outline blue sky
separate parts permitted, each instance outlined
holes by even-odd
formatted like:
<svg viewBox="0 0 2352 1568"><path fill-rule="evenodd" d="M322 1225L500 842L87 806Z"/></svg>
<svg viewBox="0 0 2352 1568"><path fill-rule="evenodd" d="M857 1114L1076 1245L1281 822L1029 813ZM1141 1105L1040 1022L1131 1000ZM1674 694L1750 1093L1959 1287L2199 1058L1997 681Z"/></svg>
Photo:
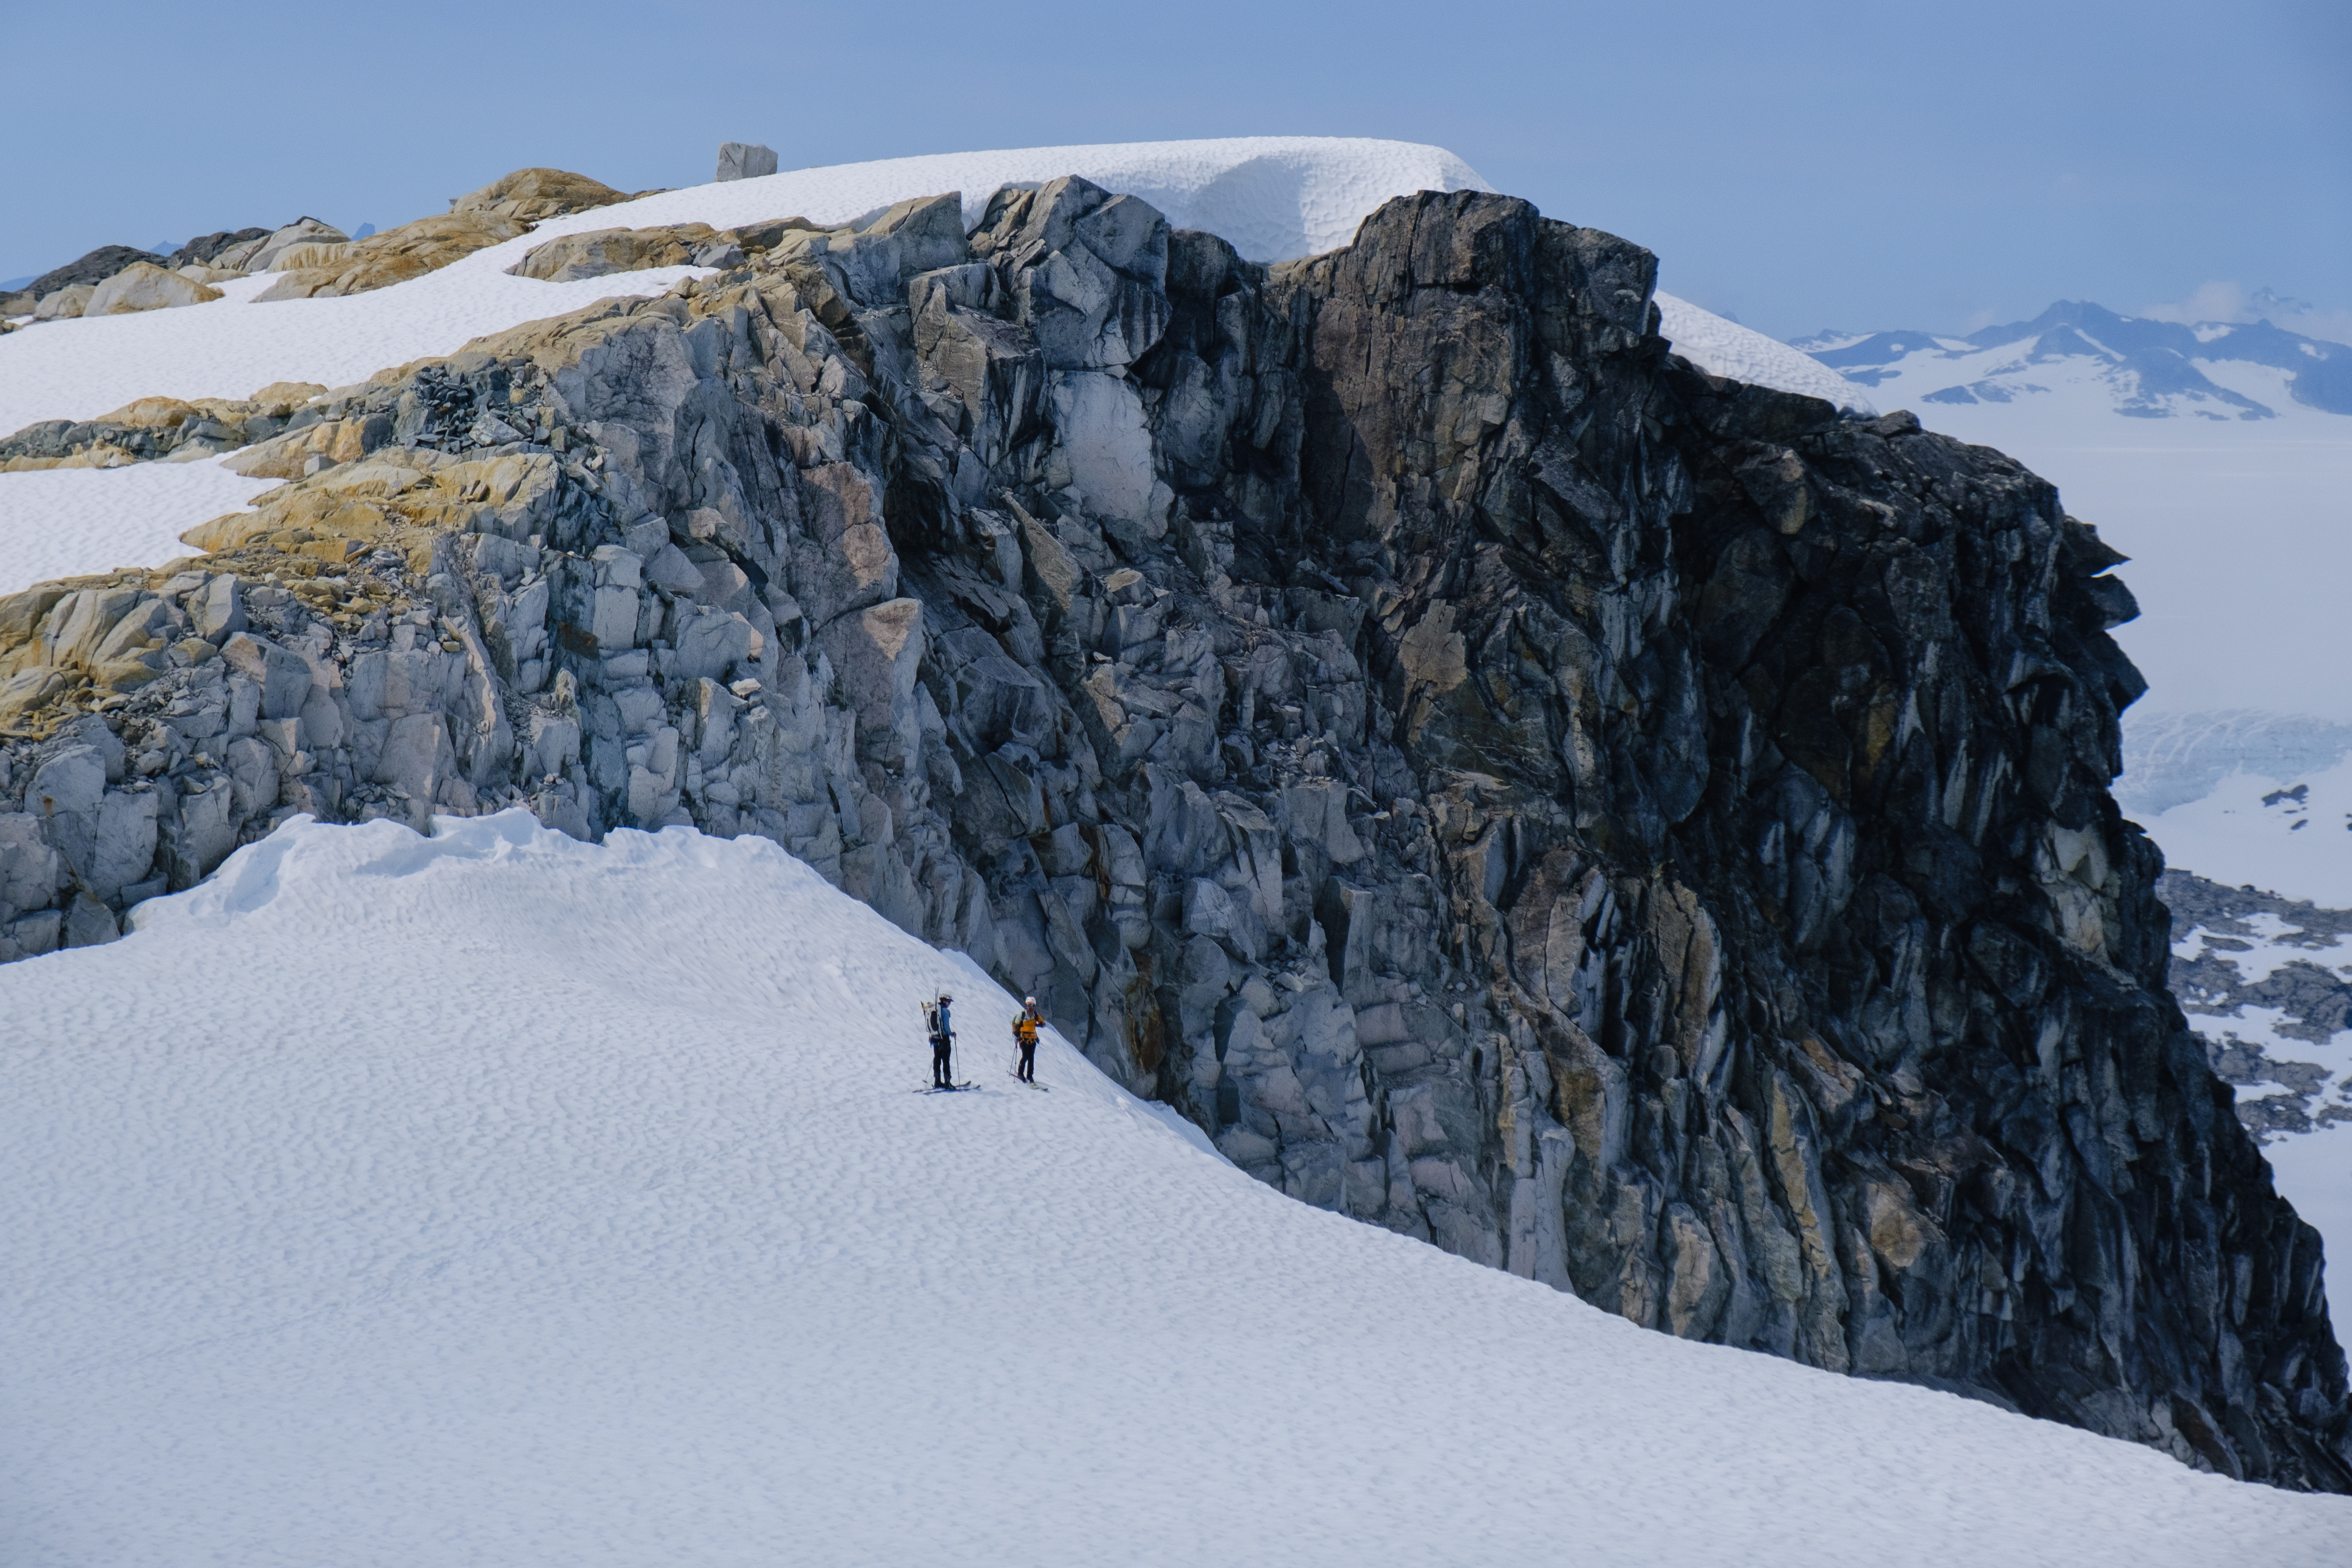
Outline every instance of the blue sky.
<svg viewBox="0 0 2352 1568"><path fill-rule="evenodd" d="M2352 7L2338 0L2110 4L1437 4L933 5L446 5L392 7L19 7L2 28L14 68L0 110L7 176L0 206L0 279L38 272L102 243L137 244L313 214L347 227L404 222L516 166L553 163L631 189L708 180L718 141L766 141L793 166L966 148L1256 133L1366 134L1441 143L1551 216L1615 230L1661 253L1666 288L1784 338L1825 328L1958 330L2032 316L2055 298L2090 298L2126 312L2197 299L2228 304L2270 287L2352 327Z"/></svg>

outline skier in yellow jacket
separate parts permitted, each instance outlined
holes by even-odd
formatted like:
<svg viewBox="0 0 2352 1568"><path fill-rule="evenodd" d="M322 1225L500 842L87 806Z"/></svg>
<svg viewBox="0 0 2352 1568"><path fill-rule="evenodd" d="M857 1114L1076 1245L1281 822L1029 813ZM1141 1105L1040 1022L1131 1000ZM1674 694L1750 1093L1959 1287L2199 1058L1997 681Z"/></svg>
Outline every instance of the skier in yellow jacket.
<svg viewBox="0 0 2352 1568"><path fill-rule="evenodd" d="M1036 997L1031 996L1024 999L1024 1008L1013 1023L1013 1033L1020 1053L1015 1076L1024 1082L1034 1082L1034 1060L1041 1022Z"/></svg>

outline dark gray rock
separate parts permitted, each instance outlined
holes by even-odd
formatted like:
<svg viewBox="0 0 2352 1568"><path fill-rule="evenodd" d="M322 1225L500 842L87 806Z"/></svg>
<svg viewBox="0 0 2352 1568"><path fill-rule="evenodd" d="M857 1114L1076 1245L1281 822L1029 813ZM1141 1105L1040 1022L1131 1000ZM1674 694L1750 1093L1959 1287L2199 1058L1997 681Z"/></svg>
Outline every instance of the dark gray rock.
<svg viewBox="0 0 2352 1568"><path fill-rule="evenodd" d="M722 182L766 176L777 173L778 158L774 151L763 145L729 142L721 144L718 152L716 180Z"/></svg>
<svg viewBox="0 0 2352 1568"><path fill-rule="evenodd" d="M163 266L164 258L152 253L124 246L103 246L37 279L22 291L37 300L71 286L101 282L131 265L142 261Z"/></svg>
<svg viewBox="0 0 2352 1568"><path fill-rule="evenodd" d="M174 268L193 263L212 263L225 252L234 247L266 239L275 231L268 228L248 227L234 231L217 231L190 239L169 257L163 264Z"/></svg>

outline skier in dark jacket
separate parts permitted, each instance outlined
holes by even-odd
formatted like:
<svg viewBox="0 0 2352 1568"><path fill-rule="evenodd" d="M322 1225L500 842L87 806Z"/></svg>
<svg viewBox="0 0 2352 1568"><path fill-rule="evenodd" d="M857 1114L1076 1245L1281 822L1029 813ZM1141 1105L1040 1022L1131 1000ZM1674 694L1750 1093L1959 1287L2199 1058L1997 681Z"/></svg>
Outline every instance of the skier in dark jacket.
<svg viewBox="0 0 2352 1568"><path fill-rule="evenodd" d="M1013 1021L1013 1029L1020 1060L1014 1076L1025 1082L1034 1082L1034 1060L1041 1023L1036 997L1031 996L1024 999L1024 1009Z"/></svg>
<svg viewBox="0 0 2352 1568"><path fill-rule="evenodd" d="M951 996L943 993L927 1011L929 1026L929 1038L933 1052L933 1087L940 1089L954 1088L951 1073L952 1045L954 1037L950 1021Z"/></svg>

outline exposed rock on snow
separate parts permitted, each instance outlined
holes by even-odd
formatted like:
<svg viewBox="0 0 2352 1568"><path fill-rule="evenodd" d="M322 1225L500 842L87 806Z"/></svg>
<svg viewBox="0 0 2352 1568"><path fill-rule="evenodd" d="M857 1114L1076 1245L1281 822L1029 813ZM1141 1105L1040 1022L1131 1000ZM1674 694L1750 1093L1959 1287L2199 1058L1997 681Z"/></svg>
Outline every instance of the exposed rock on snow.
<svg viewBox="0 0 2352 1568"><path fill-rule="evenodd" d="M223 298L217 289L152 264L138 262L98 285L80 312L88 316L128 314L144 310L200 304Z"/></svg>
<svg viewBox="0 0 2352 1568"><path fill-rule="evenodd" d="M278 252L271 265L284 274L254 299L255 303L352 295L395 285L441 268L474 252L529 233L537 222L628 199L624 195L586 177L557 170L536 168L519 171L457 200L448 214L430 216L358 240L336 244L299 246ZM637 262L638 267L667 263Z"/></svg>
<svg viewBox="0 0 2352 1568"><path fill-rule="evenodd" d="M401 283L444 267L475 251L526 233L530 226L520 219L470 210L425 217L355 242L297 247L280 255L281 275L252 300L256 303L356 294Z"/></svg>
<svg viewBox="0 0 2352 1568"><path fill-rule="evenodd" d="M708 225L691 224L645 229L614 228L564 236L533 248L507 271L511 275L551 281L564 281L653 268L692 265L717 265L734 237L722 237ZM742 253L739 247L732 261L740 261ZM710 262L698 259L706 253L713 255Z"/></svg>
<svg viewBox="0 0 2352 1568"><path fill-rule="evenodd" d="M218 231L192 238L166 259L173 266L198 263L226 270L242 270L242 264L275 231L256 226L232 231Z"/></svg>
<svg viewBox="0 0 2352 1568"><path fill-rule="evenodd" d="M341 230L316 218L305 216L275 231L245 259L239 269L249 272L264 272L278 269L279 262L289 251L316 245L347 243L351 237Z"/></svg>
<svg viewBox="0 0 2352 1568"><path fill-rule="evenodd" d="M721 144L718 152L716 181L724 182L771 175L778 171L778 159L774 150L761 144L729 142Z"/></svg>
<svg viewBox="0 0 2352 1568"><path fill-rule="evenodd" d="M2331 910L2252 889L2226 887L2183 870L2168 870L2158 889L2172 912L2176 938L2169 978L2221 1077L2239 1089L2239 1119L2257 1132L2301 1134L2336 1122L2352 1121L2352 1065L2336 1041L2352 1028L2352 911Z"/></svg>
<svg viewBox="0 0 2352 1568"><path fill-rule="evenodd" d="M2326 1322L2316 1238L2280 1201L2169 996L2153 854L2105 795L2136 676L2105 633L2123 605L2095 533L2062 517L2050 487L1991 452L1687 369L1656 334L1648 253L1495 195L1428 194L1388 203L1346 251L1271 269L1082 180L991 196L903 201L861 226L793 230L721 277L522 327L307 405L306 477L198 535L218 553L174 573L112 574L0 602L9 794L62 869L5 927L21 952L158 886L185 887L289 813L406 820L520 802L575 836L672 823L772 837L910 933L973 953L1128 1087L1179 1107L1236 1163L1286 1193L1575 1292L1641 1324L1843 1370L1945 1381L2231 1473L2328 1489L2347 1484L2345 1366ZM123 752L88 806L98 732Z"/></svg>
<svg viewBox="0 0 2352 1568"><path fill-rule="evenodd" d="M451 211L458 214L476 213L533 223L626 201L630 196L583 175L550 168L535 167L516 171L453 202Z"/></svg>
<svg viewBox="0 0 2352 1568"><path fill-rule="evenodd" d="M143 398L90 421L46 421L0 441L0 474L64 468L109 468L162 458L186 461L266 441L286 430L310 428L320 416L304 413L304 405L328 390L318 384L278 384L261 388L247 400L205 399L189 402L165 397ZM239 470L271 478L294 477L271 471L257 457Z"/></svg>
<svg viewBox="0 0 2352 1568"><path fill-rule="evenodd" d="M95 284L73 284L40 296L34 312L34 321L47 321L79 318L96 290Z"/></svg>
<svg viewBox="0 0 2352 1568"><path fill-rule="evenodd" d="M165 259L150 253L124 246L106 246L96 249L35 279L23 292L37 302L49 298L58 291L78 286L94 286L135 263L157 264Z"/></svg>

